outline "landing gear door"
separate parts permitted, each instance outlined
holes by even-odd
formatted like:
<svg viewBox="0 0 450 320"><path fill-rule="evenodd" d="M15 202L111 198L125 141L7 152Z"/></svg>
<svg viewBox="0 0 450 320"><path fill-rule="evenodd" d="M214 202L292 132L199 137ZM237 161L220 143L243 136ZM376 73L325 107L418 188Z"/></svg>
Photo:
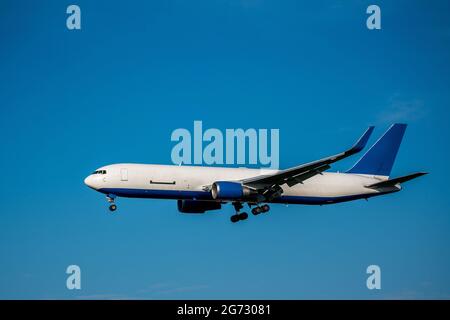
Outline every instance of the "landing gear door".
<svg viewBox="0 0 450 320"><path fill-rule="evenodd" d="M120 169L121 177L121 181L128 181L128 172L127 168L122 168Z"/></svg>

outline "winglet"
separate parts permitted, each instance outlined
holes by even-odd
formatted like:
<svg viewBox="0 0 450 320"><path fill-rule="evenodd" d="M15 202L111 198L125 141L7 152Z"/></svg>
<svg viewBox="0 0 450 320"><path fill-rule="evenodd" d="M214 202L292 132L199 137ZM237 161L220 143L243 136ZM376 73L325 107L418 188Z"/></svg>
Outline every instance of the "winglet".
<svg viewBox="0 0 450 320"><path fill-rule="evenodd" d="M370 126L365 132L358 140L353 146L352 148L347 151L347 153L351 153L352 154L357 153L364 149L374 129L374 126Z"/></svg>

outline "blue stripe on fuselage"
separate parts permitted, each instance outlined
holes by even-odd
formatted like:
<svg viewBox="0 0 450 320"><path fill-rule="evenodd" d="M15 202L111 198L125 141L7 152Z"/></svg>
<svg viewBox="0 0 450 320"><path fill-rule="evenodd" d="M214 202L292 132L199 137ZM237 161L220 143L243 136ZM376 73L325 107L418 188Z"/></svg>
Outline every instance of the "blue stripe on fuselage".
<svg viewBox="0 0 450 320"><path fill-rule="evenodd" d="M104 188L97 190L101 193L115 195L120 197L137 198L177 199L206 200L213 200L210 192L202 191L190 191L143 189L112 188ZM322 197L300 196L282 196L271 201L271 203L300 204L304 204L319 205L336 203L354 200L367 198L392 192L384 192L386 193L368 194L362 194L334 197Z"/></svg>
<svg viewBox="0 0 450 320"><path fill-rule="evenodd" d="M172 199L188 199L209 200L213 200L211 194L208 192L203 191L167 190L145 189L139 189L117 188L102 188L97 191L107 194L112 194L116 195L120 197L139 198L149 198Z"/></svg>

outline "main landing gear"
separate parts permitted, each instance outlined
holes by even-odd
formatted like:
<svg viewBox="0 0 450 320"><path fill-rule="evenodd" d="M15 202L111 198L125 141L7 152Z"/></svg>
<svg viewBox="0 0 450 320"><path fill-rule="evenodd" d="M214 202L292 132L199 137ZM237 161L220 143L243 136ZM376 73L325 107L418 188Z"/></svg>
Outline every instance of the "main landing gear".
<svg viewBox="0 0 450 320"><path fill-rule="evenodd" d="M239 211L243 208L243 205L239 202L233 202L233 205L235 209L236 213L230 217L230 221L233 223L235 223L242 220L246 220L248 218L248 214L245 212L240 213Z"/></svg>
<svg viewBox="0 0 450 320"><path fill-rule="evenodd" d="M114 195L107 195L106 197L108 202L110 203L109 209L112 213L113 212L117 209L117 205L115 204L115 200L116 196Z"/></svg>
<svg viewBox="0 0 450 320"><path fill-rule="evenodd" d="M231 223L235 223L242 220L246 220L248 218L248 214L245 212L240 213L240 211L243 207L242 203L238 202L234 202L232 203L235 209L236 213L230 217ZM270 209L269 205L265 204L263 205L254 207L251 211L254 216L258 215L261 213L265 213L269 211Z"/></svg>
<svg viewBox="0 0 450 320"><path fill-rule="evenodd" d="M266 204L262 206L258 206L252 209L252 214L256 216L256 215L260 215L259 214L268 212L270 209L269 205Z"/></svg>

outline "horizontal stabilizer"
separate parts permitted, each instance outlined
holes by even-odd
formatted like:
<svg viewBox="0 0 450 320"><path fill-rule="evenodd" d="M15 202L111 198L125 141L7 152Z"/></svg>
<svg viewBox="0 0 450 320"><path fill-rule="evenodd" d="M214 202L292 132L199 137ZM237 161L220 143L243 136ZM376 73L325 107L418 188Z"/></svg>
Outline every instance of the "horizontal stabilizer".
<svg viewBox="0 0 450 320"><path fill-rule="evenodd" d="M392 187L396 185L416 178L424 175L428 173L423 172L419 172L417 173L416 173L388 180L380 182L366 186L368 188L375 188L373 189L388 187Z"/></svg>

